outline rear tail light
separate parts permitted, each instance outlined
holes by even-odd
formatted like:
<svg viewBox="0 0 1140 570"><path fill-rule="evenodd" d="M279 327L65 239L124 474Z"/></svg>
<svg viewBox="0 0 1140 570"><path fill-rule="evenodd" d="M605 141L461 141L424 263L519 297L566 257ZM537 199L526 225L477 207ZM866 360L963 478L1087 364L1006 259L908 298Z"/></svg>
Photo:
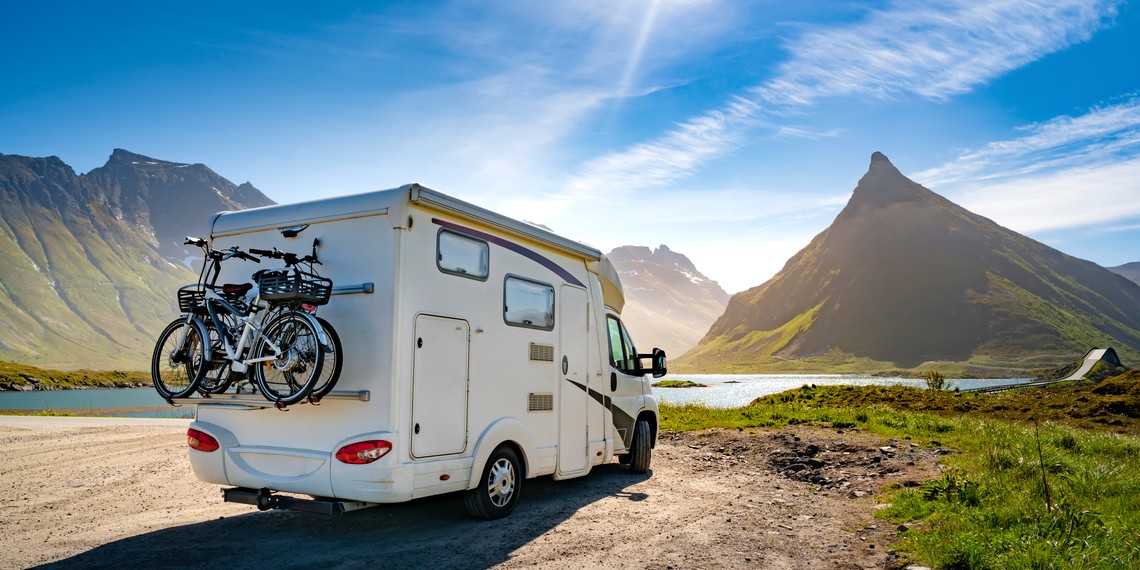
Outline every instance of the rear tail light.
<svg viewBox="0 0 1140 570"><path fill-rule="evenodd" d="M187 431L187 442L189 447L196 450L206 452L211 452L217 450L220 446L218 441L212 436L204 432L192 428Z"/></svg>
<svg viewBox="0 0 1140 570"><path fill-rule="evenodd" d="M338 460L344 463L353 464L367 464L379 459L385 455L391 450L392 446L390 442L382 440L368 440L347 445L338 450L335 455Z"/></svg>

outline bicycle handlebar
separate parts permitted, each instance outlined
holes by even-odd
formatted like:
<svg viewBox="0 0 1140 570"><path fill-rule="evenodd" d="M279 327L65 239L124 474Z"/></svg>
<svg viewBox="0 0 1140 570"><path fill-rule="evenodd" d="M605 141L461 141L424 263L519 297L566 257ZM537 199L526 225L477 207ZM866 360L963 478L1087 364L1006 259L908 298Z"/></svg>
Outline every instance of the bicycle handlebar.
<svg viewBox="0 0 1140 570"><path fill-rule="evenodd" d="M280 251L275 248L271 250L263 250L254 248L250 248L249 252L266 258L281 259L288 265L293 266L302 263L322 264L313 255L307 255L303 257L299 257L293 253Z"/></svg>

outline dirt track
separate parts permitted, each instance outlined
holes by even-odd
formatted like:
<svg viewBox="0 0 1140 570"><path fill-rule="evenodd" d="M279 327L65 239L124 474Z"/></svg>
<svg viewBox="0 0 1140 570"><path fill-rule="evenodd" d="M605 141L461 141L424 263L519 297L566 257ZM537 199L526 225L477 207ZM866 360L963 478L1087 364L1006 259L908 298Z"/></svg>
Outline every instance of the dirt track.
<svg viewBox="0 0 1140 570"><path fill-rule="evenodd" d="M651 475L633 475L617 463L597 467L588 477L559 482L546 477L525 481L519 508L507 519L485 522L468 519L456 495L362 510L334 518L290 512L259 512L250 506L222 503L219 487L196 481L185 456L185 426L59 426L15 427L0 421L0 537L0 568L77 567L311 568L418 567L449 568L519 567L696 568L893 568L899 563L888 551L897 532L891 524L874 519L874 491L891 481L911 484L935 476L938 450L803 427L772 430L664 434L654 454Z"/></svg>

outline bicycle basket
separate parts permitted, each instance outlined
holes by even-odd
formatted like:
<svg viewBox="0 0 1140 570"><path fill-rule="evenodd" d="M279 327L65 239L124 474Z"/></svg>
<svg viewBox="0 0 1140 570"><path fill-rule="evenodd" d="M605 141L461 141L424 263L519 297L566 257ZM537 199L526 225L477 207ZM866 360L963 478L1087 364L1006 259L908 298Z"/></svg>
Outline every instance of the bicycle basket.
<svg viewBox="0 0 1140 570"><path fill-rule="evenodd" d="M178 291L178 302L180 311L186 313L205 314L206 310L204 305L205 291L198 285L190 285L182 287Z"/></svg>
<svg viewBox="0 0 1140 570"><path fill-rule="evenodd" d="M307 275L288 270L265 271L259 278L258 283L262 300L277 303L306 303L316 305L322 305L328 303L332 289L332 280L312 275Z"/></svg>

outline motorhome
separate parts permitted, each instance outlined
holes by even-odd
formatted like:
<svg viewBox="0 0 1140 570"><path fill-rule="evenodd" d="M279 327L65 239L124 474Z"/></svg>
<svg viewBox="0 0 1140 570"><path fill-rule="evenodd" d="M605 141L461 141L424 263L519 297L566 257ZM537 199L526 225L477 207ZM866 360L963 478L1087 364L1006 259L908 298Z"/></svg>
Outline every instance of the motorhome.
<svg viewBox="0 0 1140 570"><path fill-rule="evenodd" d="M198 479L223 486L225 500L272 508L333 512L462 491L468 511L480 518L499 518L513 511L525 479L541 476L563 479L587 475L593 467L617 459L637 472L647 472L657 438L658 410L648 378L666 373L664 352L639 354L620 318L624 300L618 273L600 250L415 184L393 189L219 214L212 220L210 237L215 248L235 246L318 254L320 273L334 281L333 297L318 313L336 329L342 342L342 372L334 391L318 401L279 408L255 394L237 393L176 401L198 407L190 429L190 460ZM254 267L235 259L223 267L221 282L246 282Z"/></svg>

